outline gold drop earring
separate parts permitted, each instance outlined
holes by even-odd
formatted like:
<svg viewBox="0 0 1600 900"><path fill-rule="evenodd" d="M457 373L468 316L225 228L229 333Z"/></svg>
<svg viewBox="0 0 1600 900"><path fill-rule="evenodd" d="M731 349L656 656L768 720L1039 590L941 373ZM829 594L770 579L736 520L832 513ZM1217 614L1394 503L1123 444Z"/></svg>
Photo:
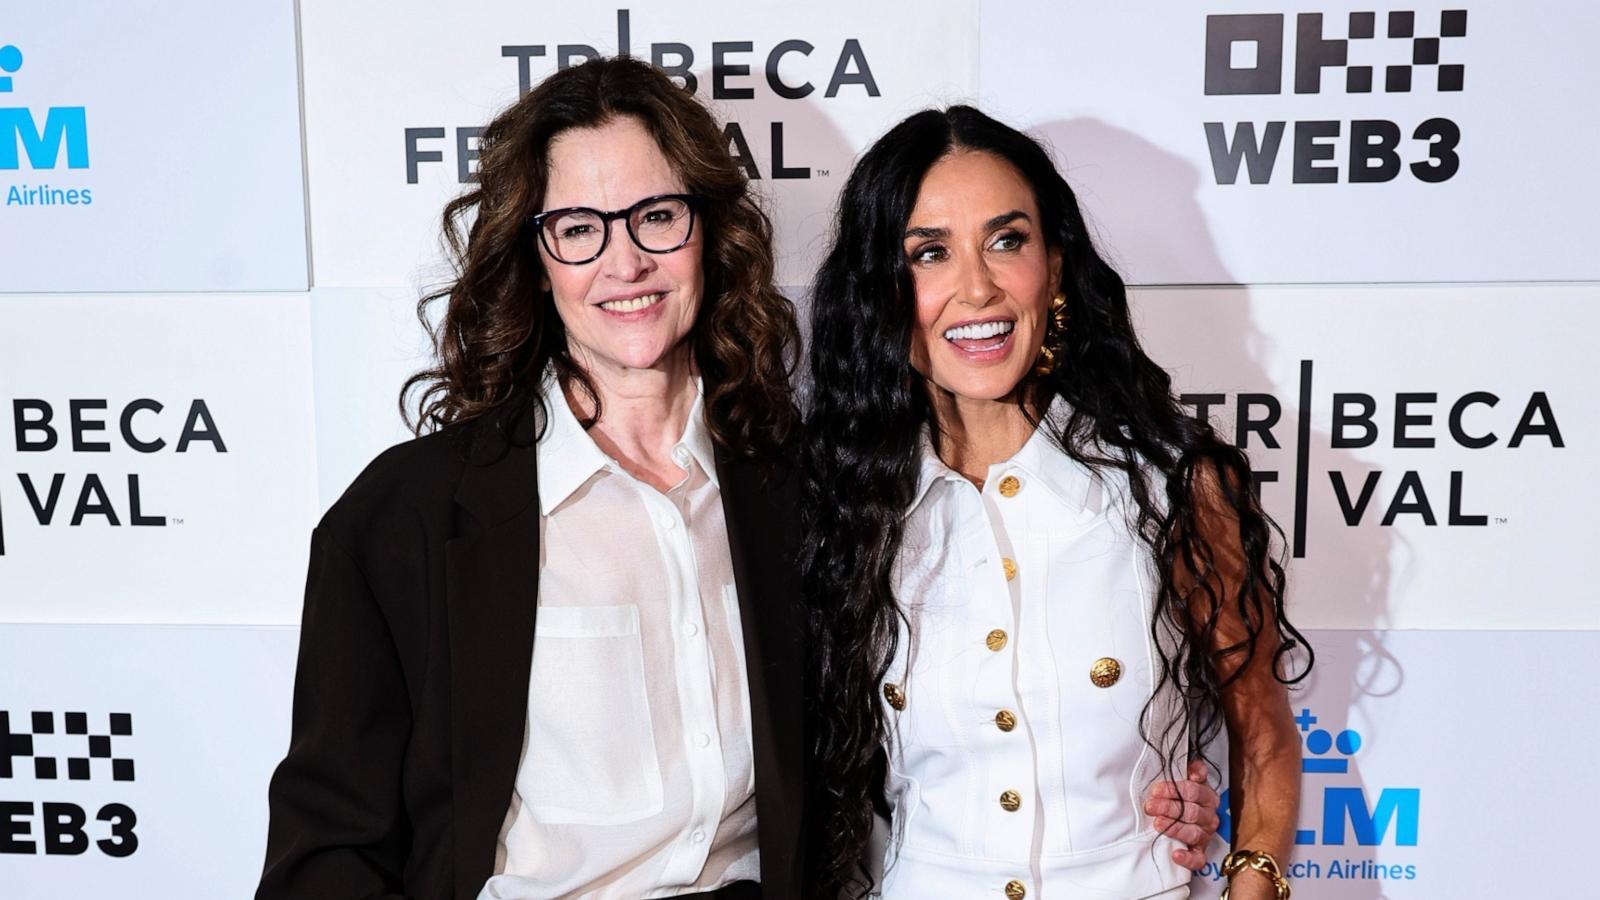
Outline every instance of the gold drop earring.
<svg viewBox="0 0 1600 900"><path fill-rule="evenodd" d="M1058 293L1052 298L1046 332L1034 370L1039 376L1047 376L1053 371L1057 361L1057 354L1064 342L1068 318L1065 293Z"/></svg>

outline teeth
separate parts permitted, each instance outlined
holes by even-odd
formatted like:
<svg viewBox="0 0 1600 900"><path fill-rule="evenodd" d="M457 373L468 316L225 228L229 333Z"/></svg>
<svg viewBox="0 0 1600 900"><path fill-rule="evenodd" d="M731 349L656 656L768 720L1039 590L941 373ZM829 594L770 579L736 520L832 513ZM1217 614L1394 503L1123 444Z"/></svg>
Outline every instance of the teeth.
<svg viewBox="0 0 1600 900"><path fill-rule="evenodd" d="M961 326L949 329L943 334L947 340L976 340L990 338L1009 333L1014 329L1014 321L993 321L989 322Z"/></svg>
<svg viewBox="0 0 1600 900"><path fill-rule="evenodd" d="M611 301L601 304L602 308L608 311L623 313L638 311L653 305L661 300L665 294L658 292L627 300L621 300Z"/></svg>
<svg viewBox="0 0 1600 900"><path fill-rule="evenodd" d="M658 292L627 300L620 300L610 301L600 304L602 308L608 311L623 313L641 310L653 305L658 302L664 297L664 293Z"/></svg>

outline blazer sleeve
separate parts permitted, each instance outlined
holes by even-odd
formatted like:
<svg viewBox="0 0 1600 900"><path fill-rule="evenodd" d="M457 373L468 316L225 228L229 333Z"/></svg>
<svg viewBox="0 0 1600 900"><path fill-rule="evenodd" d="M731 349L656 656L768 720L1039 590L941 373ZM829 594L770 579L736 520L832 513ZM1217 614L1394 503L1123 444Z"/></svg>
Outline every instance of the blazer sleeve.
<svg viewBox="0 0 1600 900"><path fill-rule="evenodd" d="M268 795L270 817L264 870L256 900L402 900L402 873L411 837L401 795L402 764L411 724L411 706L398 652L386 621L357 562L322 526L313 533L293 697L292 732L288 752L271 779Z"/></svg>

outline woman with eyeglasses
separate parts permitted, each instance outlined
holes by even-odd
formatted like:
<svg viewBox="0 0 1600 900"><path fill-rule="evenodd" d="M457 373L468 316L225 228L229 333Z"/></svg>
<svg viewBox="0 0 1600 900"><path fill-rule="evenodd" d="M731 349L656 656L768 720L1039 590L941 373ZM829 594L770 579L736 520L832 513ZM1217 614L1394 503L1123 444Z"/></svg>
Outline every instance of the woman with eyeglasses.
<svg viewBox="0 0 1600 900"><path fill-rule="evenodd" d="M497 118L484 133L477 187L445 208L456 279L423 301L445 304L436 335L437 365L416 376L420 437L380 455L331 508L313 536L289 751L271 782L267 861L257 896L266 900L716 897L799 898L803 782L803 626L794 574L793 484L784 458L797 422L788 380L797 336L792 305L774 289L769 224L706 107L649 65L622 57L590 62L552 75Z"/></svg>
<svg viewBox="0 0 1600 900"><path fill-rule="evenodd" d="M813 868L822 894L892 898L1003 897L1009 900L1186 897L1195 857L1182 817L1215 799L1198 784L1161 785L1226 730L1235 849L1223 866L1234 900L1283 899L1298 797L1299 745L1284 687L1297 676L1288 654L1305 643L1284 616L1284 577L1245 457L1179 408L1168 375L1140 349L1122 281L1097 253L1073 193L1037 142L967 106L919 113L894 127L858 160L839 203L833 244L817 277L812 300L811 403L805 430L803 570L818 660L814 809L821 842ZM868 849L876 811L888 817L886 850Z"/></svg>

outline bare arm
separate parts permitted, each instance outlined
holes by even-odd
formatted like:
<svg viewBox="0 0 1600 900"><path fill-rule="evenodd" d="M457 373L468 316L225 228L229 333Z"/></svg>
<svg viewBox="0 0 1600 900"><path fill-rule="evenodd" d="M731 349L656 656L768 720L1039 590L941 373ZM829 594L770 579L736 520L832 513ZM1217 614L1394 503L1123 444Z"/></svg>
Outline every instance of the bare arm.
<svg viewBox="0 0 1600 900"><path fill-rule="evenodd" d="M1286 689L1274 667L1281 641L1273 619L1272 599L1265 585L1266 571L1255 582L1260 587L1241 596L1249 566L1239 520L1215 469L1205 468L1196 474L1194 491L1198 525L1212 551L1211 563L1196 570L1180 564L1179 585L1188 594L1191 617L1201 623L1215 616L1216 627L1210 637L1212 657L1222 688L1221 704L1229 741L1230 807L1234 824L1232 849L1266 852L1287 868L1297 817L1300 780L1299 740L1289 708ZM1271 880L1251 871L1235 877L1230 900L1269 900L1275 896ZM1256 632L1253 649L1243 650L1253 625ZM1243 486L1228 486L1233 490L1248 490Z"/></svg>

